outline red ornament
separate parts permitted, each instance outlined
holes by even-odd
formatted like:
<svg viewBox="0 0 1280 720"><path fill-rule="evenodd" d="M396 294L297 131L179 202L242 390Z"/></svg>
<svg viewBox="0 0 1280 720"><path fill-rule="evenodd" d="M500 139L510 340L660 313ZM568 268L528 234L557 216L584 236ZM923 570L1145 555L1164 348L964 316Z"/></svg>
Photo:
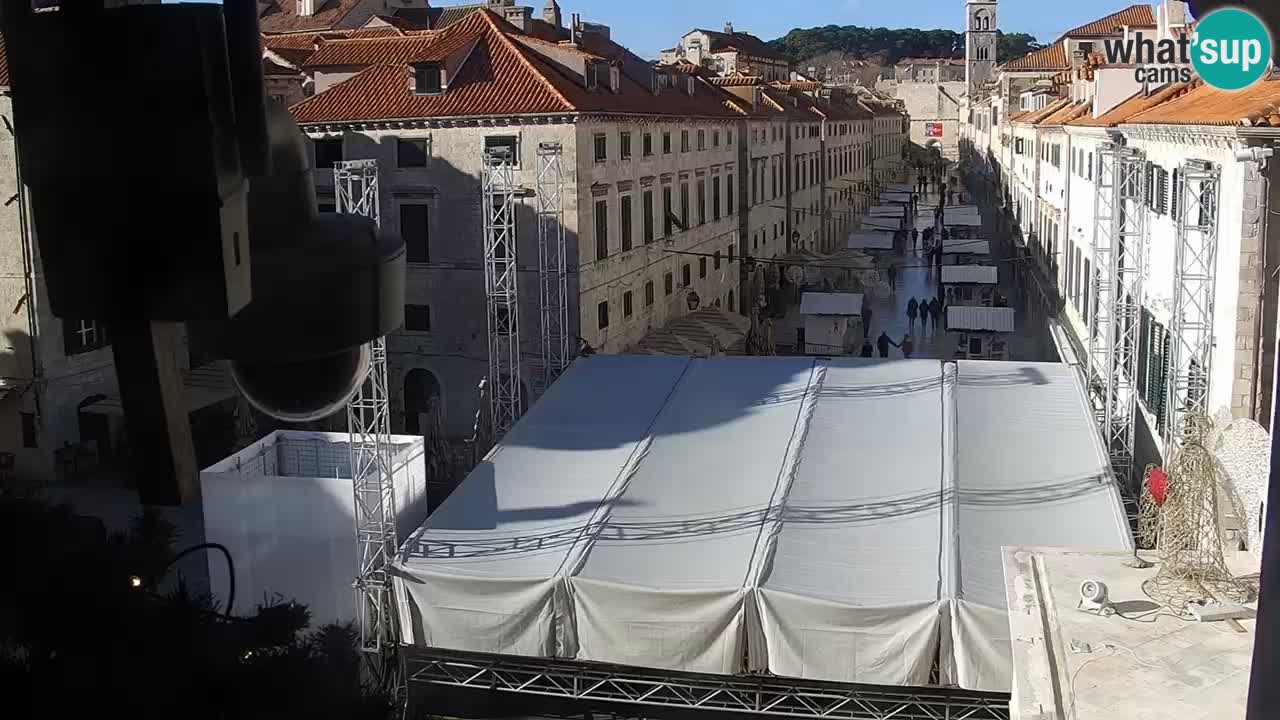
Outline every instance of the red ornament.
<svg viewBox="0 0 1280 720"><path fill-rule="evenodd" d="M1169 480L1168 475L1162 468L1153 468L1148 477L1148 487L1152 497L1157 506L1162 506L1167 499Z"/></svg>

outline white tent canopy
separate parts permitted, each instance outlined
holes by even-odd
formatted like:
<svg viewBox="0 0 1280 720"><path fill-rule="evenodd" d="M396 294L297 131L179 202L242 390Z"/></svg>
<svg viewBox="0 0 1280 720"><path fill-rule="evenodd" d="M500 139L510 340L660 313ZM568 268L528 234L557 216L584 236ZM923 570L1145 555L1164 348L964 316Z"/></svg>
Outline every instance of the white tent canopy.
<svg viewBox="0 0 1280 720"><path fill-rule="evenodd" d="M946 321L948 330L977 331L984 331L1008 333L1015 332L1015 309L1006 307L962 306L952 305L947 307L947 317Z"/></svg>
<svg viewBox="0 0 1280 720"><path fill-rule="evenodd" d="M896 205L877 205L869 208L866 214L872 217L883 217L900 218L904 217L904 211L902 206Z"/></svg>
<svg viewBox="0 0 1280 720"><path fill-rule="evenodd" d="M1047 364L743 357L597 356L578 360L406 544L396 565L395 585L407 641L457 650L575 659L728 675L767 668L773 674L832 681L906 685L925 684L939 653L944 682L974 689L1008 691L1011 679L1000 547L1017 544L1051 544L1131 548L1127 523L1078 378L1067 365Z"/></svg>
<svg viewBox="0 0 1280 720"><path fill-rule="evenodd" d="M943 241L943 252L947 254L968 254L985 255L990 254L990 247L988 241L979 239L966 239L962 238L948 237Z"/></svg>
<svg viewBox="0 0 1280 720"><path fill-rule="evenodd" d="M838 293L806 292L801 295L801 304L799 312L802 315L821 315L860 316L862 312L863 295L859 293Z"/></svg>
<svg viewBox="0 0 1280 720"><path fill-rule="evenodd" d="M974 265L949 265L943 267L941 273L941 281L943 285L956 284L998 284L998 268L994 266Z"/></svg>
<svg viewBox="0 0 1280 720"><path fill-rule="evenodd" d="M869 231L867 232L855 232L850 235L847 242L847 248L853 250L863 249L868 250L893 250L895 239L893 232L883 231Z"/></svg>

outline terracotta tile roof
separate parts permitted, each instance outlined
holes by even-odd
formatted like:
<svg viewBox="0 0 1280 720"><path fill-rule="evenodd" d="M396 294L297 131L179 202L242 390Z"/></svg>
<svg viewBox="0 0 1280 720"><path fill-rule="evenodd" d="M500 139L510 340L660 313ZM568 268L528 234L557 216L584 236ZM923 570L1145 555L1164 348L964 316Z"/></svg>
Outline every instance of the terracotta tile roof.
<svg viewBox="0 0 1280 720"><path fill-rule="evenodd" d="M719 52L729 50L736 50L747 55L782 60L786 60L785 56L774 50L765 41L749 33L739 32L727 33L701 29L694 30L706 34L711 40L711 52Z"/></svg>
<svg viewBox="0 0 1280 720"><path fill-rule="evenodd" d="M1031 113L1025 112L1019 112L1008 115L1007 120L1011 122L1016 122L1021 121L1022 118L1030 114Z"/></svg>
<svg viewBox="0 0 1280 720"><path fill-rule="evenodd" d="M278 64L268 58L264 58L262 62L263 72L264 76L299 76L298 70Z"/></svg>
<svg viewBox="0 0 1280 720"><path fill-rule="evenodd" d="M1070 68L1065 49L1065 43L1059 42L1010 61L1002 67L1007 71L1056 71L1065 70Z"/></svg>
<svg viewBox="0 0 1280 720"><path fill-rule="evenodd" d="M1063 107L1052 114L1039 121L1037 125L1043 128L1061 127L1071 120L1085 116L1091 111L1092 105L1090 102L1079 102L1077 103L1071 103Z"/></svg>
<svg viewBox="0 0 1280 720"><path fill-rule="evenodd" d="M732 76L707 78L711 84L721 87L738 87L762 85L764 80L759 76L753 76L736 75Z"/></svg>
<svg viewBox="0 0 1280 720"><path fill-rule="evenodd" d="M1158 124L1181 124L1227 126L1251 126L1280 127L1280 79L1261 81L1248 88L1234 92L1219 90L1207 85L1200 85L1130 117L1127 123Z"/></svg>
<svg viewBox="0 0 1280 720"><path fill-rule="evenodd" d="M431 29L427 22L419 22L417 18L397 15L378 15L372 16L366 23L364 27L367 28L376 20L406 32ZM426 20L425 15L421 20Z"/></svg>
<svg viewBox="0 0 1280 720"><path fill-rule="evenodd" d="M820 81L787 81L783 82L775 82L774 85L780 87L793 89L801 91L813 91L821 89L823 85Z"/></svg>
<svg viewBox="0 0 1280 720"><path fill-rule="evenodd" d="M1130 98L1104 114L1097 117L1086 115L1067 123L1074 126L1093 127L1111 127L1127 121L1133 116L1168 101L1189 89L1192 84L1182 83L1176 83L1165 87L1148 96L1140 92Z"/></svg>
<svg viewBox="0 0 1280 720"><path fill-rule="evenodd" d="M385 27L365 27L345 32L343 36L354 39L365 38L390 37L402 36L406 33L398 28L393 26Z"/></svg>
<svg viewBox="0 0 1280 720"><path fill-rule="evenodd" d="M342 33L298 33L267 35L263 35L263 47L274 53L287 62L301 66L314 53L318 42L326 38L343 38Z"/></svg>
<svg viewBox="0 0 1280 720"><path fill-rule="evenodd" d="M1156 27L1155 15L1151 6L1146 4L1136 4L1105 17L1075 28L1063 34L1059 40L1063 38L1072 37L1105 36L1119 33L1124 27Z"/></svg>
<svg viewBox="0 0 1280 720"><path fill-rule="evenodd" d="M0 35L0 88L6 88L10 86L10 80L5 51L4 40L3 35Z"/></svg>
<svg viewBox="0 0 1280 720"><path fill-rule="evenodd" d="M483 3L478 4L458 5L433 8L427 10L431 19L430 29L441 30L449 27L469 17L473 12L483 9L487 6Z"/></svg>
<svg viewBox="0 0 1280 720"><path fill-rule="evenodd" d="M297 14L297 4L295 0L266 0L270 7L259 17L259 25L262 32L273 33L324 30L332 29L342 22L350 12L368 0L316 0L319 7L313 15L301 16Z"/></svg>
<svg viewBox="0 0 1280 720"><path fill-rule="evenodd" d="M746 112L742 102L721 89L701 80L694 95L672 90L656 95L622 72L618 92L591 92L538 52L537 46L546 42L515 34L515 28L486 10L471 15L447 30L395 38L327 41L308 65L369 66L365 71L290 108L299 123L335 123L444 117L565 113L610 113L720 117L739 117ZM408 63L440 60L457 49L475 44L444 94L429 96L412 94ZM559 46L559 51L573 51Z"/></svg>
<svg viewBox="0 0 1280 720"><path fill-rule="evenodd" d="M1071 104L1070 98L1063 98L1055 101L1038 110L1034 110L1029 112L1017 121L1026 124L1036 124Z"/></svg>

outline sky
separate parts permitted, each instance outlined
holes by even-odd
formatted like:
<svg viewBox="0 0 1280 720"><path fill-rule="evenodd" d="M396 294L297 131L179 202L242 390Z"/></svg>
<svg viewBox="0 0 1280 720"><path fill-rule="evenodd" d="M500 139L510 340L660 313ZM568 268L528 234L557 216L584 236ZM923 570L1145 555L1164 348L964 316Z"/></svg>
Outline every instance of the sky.
<svg viewBox="0 0 1280 720"><path fill-rule="evenodd" d="M674 46L681 35L696 27L719 31L728 20L739 30L750 32L767 40L782 36L792 29L834 24L897 28L902 27L962 29L965 17L964 0L559 0L566 20L571 13L580 13L584 20L610 25L612 38L645 58L655 58L659 50ZM1068 2L1045 0L1000 0L998 14L1000 30L1033 34L1042 42L1050 42L1066 31L1126 7L1140 0L1072 0ZM543 0L520 0L540 10ZM439 0L432 6L456 3Z"/></svg>

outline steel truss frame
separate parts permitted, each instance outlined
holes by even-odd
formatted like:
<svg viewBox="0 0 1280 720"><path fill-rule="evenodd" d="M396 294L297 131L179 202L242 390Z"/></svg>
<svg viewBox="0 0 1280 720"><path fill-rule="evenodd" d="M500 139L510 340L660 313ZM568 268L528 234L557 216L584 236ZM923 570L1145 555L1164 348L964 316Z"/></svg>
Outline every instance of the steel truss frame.
<svg viewBox="0 0 1280 720"><path fill-rule="evenodd" d="M545 660L440 650L432 648L410 648L404 651L411 684L564 700L568 712L575 706L612 706L627 714L656 715L664 711L702 711L711 714L742 714L765 717L814 718L854 720L1009 720L1009 695L947 688L915 688L844 684L764 676L727 676L685 673L559 660Z"/></svg>
<svg viewBox="0 0 1280 720"><path fill-rule="evenodd" d="M1172 188L1179 196L1179 216L1176 220L1175 281L1172 318L1170 325L1170 371L1167 375L1167 391L1165 436L1166 458L1182 443L1184 418L1189 414L1209 414L1208 389L1213 357L1213 321L1218 235L1218 204L1221 170L1205 161L1186 161L1182 167L1180 187Z"/></svg>
<svg viewBox="0 0 1280 720"><path fill-rule="evenodd" d="M1112 467L1117 478L1125 488L1132 481L1136 434L1136 387L1146 239L1144 196L1145 166L1142 154L1133 149L1108 143L1099 152L1098 191L1095 197L1095 227L1093 247L1093 267L1098 270L1093 287L1093 310L1089 335L1089 378L1095 418L1107 444Z"/></svg>
<svg viewBox="0 0 1280 720"><path fill-rule="evenodd" d="M492 442L500 441L522 414L520 325L519 318L516 214L517 210L514 159L506 148L483 151L481 176L483 225L484 272L488 326L489 385L491 404Z"/></svg>
<svg viewBox="0 0 1280 720"><path fill-rule="evenodd" d="M535 380L535 392L539 396L553 383L568 365L571 359L566 250L563 203L562 146L558 143L540 143L537 150L538 164L536 188L538 232L541 369Z"/></svg>
<svg viewBox="0 0 1280 720"><path fill-rule="evenodd" d="M370 367L364 383L347 405L350 463L354 497L357 564L354 586L361 649L371 653L378 653L399 643L390 577L386 571L397 550L395 495L391 469L390 417L387 372L387 352L385 338L379 337L369 343ZM380 196L378 163L375 159L338 162L334 167L336 212L367 216L380 226Z"/></svg>

